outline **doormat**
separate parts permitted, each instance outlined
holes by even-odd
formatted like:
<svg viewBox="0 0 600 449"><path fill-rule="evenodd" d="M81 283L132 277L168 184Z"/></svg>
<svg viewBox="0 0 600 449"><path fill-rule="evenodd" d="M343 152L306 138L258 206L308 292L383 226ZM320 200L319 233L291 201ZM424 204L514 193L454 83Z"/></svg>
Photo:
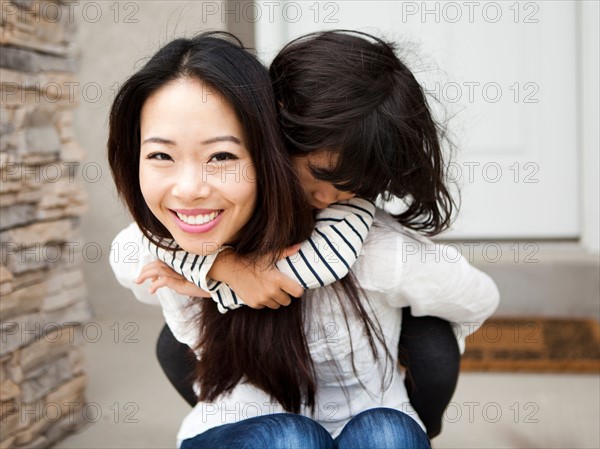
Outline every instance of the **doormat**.
<svg viewBox="0 0 600 449"><path fill-rule="evenodd" d="M518 318L491 318L476 332L466 339L466 349L461 362L461 371L539 372L558 373L600 373L600 325L595 319Z"/></svg>

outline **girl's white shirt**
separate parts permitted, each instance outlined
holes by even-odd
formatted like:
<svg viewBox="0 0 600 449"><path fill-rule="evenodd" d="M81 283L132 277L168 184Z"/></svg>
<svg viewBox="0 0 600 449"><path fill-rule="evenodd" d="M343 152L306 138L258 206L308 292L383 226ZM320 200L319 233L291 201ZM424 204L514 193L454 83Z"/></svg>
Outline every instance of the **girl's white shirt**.
<svg viewBox="0 0 600 449"><path fill-rule="evenodd" d="M335 438L352 417L362 411L376 407L388 407L403 411L425 428L410 404L404 384L404 374L397 362L397 346L400 334L402 317L401 308L409 305L414 316L433 315L452 322L462 351L465 338L481 326L497 307L499 300L498 288L490 277L471 265L454 246L437 244L397 223L385 212L377 210L374 222L352 271L370 302L366 307L380 323L391 358L386 361L385 349L377 343L378 363L374 359L368 341L363 337L363 323L349 312L347 325L340 301L331 285L306 292L302 299L308 306L305 324L307 340L316 371L318 386L314 411L303 409L301 413L318 421ZM138 257L129 260L111 256L111 265L119 282L125 287L131 289L138 300L151 304L160 304L166 321L176 338L191 347L196 347L198 332L193 326L201 299L191 299L166 288L160 288L154 296L148 292L150 281L140 285L134 283L143 266L155 260L141 243L142 235L137 225L133 224L116 235L112 248L122 248L128 243L136 242L139 249ZM183 421L177 437L178 444L213 427L264 414L284 412L281 406L260 389L242 382L229 393L210 403L199 402Z"/></svg>

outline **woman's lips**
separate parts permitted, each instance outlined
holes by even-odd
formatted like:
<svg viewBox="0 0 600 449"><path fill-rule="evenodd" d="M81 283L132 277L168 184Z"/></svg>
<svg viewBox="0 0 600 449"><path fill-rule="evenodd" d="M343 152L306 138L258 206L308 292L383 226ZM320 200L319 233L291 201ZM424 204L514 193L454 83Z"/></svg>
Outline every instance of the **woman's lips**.
<svg viewBox="0 0 600 449"><path fill-rule="evenodd" d="M175 210L171 210L175 222L182 231L189 233L204 233L213 229L221 221L223 214L223 210L207 209L177 209Z"/></svg>
<svg viewBox="0 0 600 449"><path fill-rule="evenodd" d="M218 212L221 210L215 209L171 209L177 213L189 216L192 215L196 215L209 214L213 212Z"/></svg>

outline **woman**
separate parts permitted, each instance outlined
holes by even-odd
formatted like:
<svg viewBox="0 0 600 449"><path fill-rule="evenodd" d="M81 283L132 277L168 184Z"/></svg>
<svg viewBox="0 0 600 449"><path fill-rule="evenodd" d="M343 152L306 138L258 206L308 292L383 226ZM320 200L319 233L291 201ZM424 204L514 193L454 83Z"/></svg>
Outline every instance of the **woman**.
<svg viewBox="0 0 600 449"><path fill-rule="evenodd" d="M443 132L433 119L426 96L412 73L395 54L393 45L365 33L341 30L309 34L290 42L277 55L269 70L279 107L279 115L288 151L292 154L308 200L314 208L323 210L317 219L326 221L329 209L349 207L347 203L330 204L357 196L373 200L380 196L401 199L408 208L394 217L402 226L432 236L445 229L450 221L453 203L444 181L444 165L440 140ZM432 438L440 433L444 411L453 394L459 371L459 352L452 326L446 321L435 316L413 316L409 307L403 309L400 353L402 363L409 368L406 384L410 400L427 429L428 436ZM254 307L274 307L290 304L286 292L298 296L287 283L289 279L276 270L266 268L252 269L253 265L232 256L223 261L218 258L209 276L223 283L202 283L211 264L203 264L204 274L182 266L172 266L174 270L210 292L217 302L233 296L227 286L232 286L238 300ZM316 288L337 280L325 278L328 274L324 261L337 260L334 254L312 258L316 248L331 247L347 248L333 232L328 242L300 248L296 263L289 258L277 264L279 270L306 288ZM185 355L188 347L174 343L166 327L159 338L157 353L166 374L193 407L196 400L190 386L183 381L186 377ZM153 289L173 283L172 287L185 291L181 278L156 266L147 268L147 273L161 272L161 279L153 284ZM420 251L414 258L440 258L441 247L428 256ZM327 282L310 284L315 280L310 269ZM345 229L337 233L352 238L352 229ZM351 266L354 260L343 254L341 260ZM158 255L168 266L171 258ZM345 265L328 264L336 270ZM190 288L189 295L199 293ZM368 203L359 205L368 210Z"/></svg>
<svg viewBox="0 0 600 449"><path fill-rule="evenodd" d="M140 229L130 227L115 240L127 242L144 237L169 250L174 240L180 248L198 256L215 254L228 244L238 255L261 258L279 254L288 246L307 238L313 224L277 132L275 101L265 69L239 46L212 34L190 39L179 39L167 45L123 85L114 102L110 118L109 159L117 187ZM178 339L193 346L199 354L197 376L200 401L183 423L179 436L182 447L231 447L259 447L350 447L364 444L370 447L430 447L417 419L400 411L403 386L390 345L398 339L401 316L396 305L373 304L366 298L360 298L358 289L349 276L338 282L343 291L321 289L312 301L309 296L278 311L243 308L221 315L214 301L197 301L161 288L158 295L168 324ZM149 295L133 281L152 255L143 251L136 263L110 259L118 279L144 301ZM330 338L310 340L309 322L332 323L341 329L338 348ZM239 404L258 412L255 419L229 412ZM489 313L490 303L478 304L469 318ZM487 283L487 278L475 276L474 282ZM361 286L368 285L368 275L362 275ZM243 434L244 446L235 446ZM367 377L359 371L368 368Z"/></svg>

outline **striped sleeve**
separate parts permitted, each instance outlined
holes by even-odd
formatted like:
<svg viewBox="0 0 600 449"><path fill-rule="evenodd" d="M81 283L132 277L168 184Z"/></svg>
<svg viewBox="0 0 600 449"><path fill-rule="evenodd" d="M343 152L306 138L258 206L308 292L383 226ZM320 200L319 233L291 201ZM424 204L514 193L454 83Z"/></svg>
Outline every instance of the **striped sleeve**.
<svg viewBox="0 0 600 449"><path fill-rule="evenodd" d="M302 244L298 253L278 262L277 266L280 271L298 282L306 289L318 288L335 282L346 276L357 259L365 239L373 222L375 210L375 205L369 201L359 198L355 198L342 202L336 203L318 213L315 229L308 240Z"/></svg>
<svg viewBox="0 0 600 449"><path fill-rule="evenodd" d="M319 212L315 229L308 240L302 243L299 251L295 254L278 262L277 267L280 271L296 281L306 289L314 289L333 283L347 275L360 253L364 241L372 225L375 212L375 206L372 202L359 198L354 198L347 201L336 203ZM211 290L211 296L230 305L243 304L243 300L235 295L234 291L225 283L220 283L216 288L217 296Z"/></svg>
<svg viewBox="0 0 600 449"><path fill-rule="evenodd" d="M244 304L236 298L232 291L228 294L221 293L219 288L221 283L213 280L208 277L208 273L220 251L227 247L224 246L214 253L204 256L189 253L180 249L176 250L176 245L173 240L165 239L160 240L160 244L166 246L171 249L163 248L150 241L146 236L142 236L142 243L151 254L191 282L211 294L211 298L217 303L218 308L221 313L225 313L230 310L240 307Z"/></svg>
<svg viewBox="0 0 600 449"><path fill-rule="evenodd" d="M376 206L372 202L359 198L353 198L346 201L333 204L320 212L317 216L315 229L307 241L303 242L297 253L278 262L277 267L280 271L296 281L306 289L318 288L335 282L346 276L357 259L373 221ZM170 251L162 249L145 239L150 250L159 259L190 281L211 294L212 299L217 303L221 314L246 304L228 285L211 279L207 276L219 252L206 256L197 256L181 251Z"/></svg>

